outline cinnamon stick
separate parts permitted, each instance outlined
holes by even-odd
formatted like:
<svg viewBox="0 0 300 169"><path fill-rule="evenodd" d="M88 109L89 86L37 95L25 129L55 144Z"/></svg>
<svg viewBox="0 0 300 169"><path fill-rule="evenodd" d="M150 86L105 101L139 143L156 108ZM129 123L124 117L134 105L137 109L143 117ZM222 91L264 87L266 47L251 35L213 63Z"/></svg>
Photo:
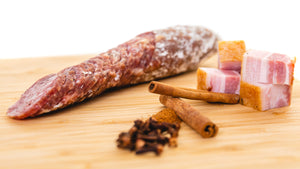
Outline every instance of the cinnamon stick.
<svg viewBox="0 0 300 169"><path fill-rule="evenodd" d="M210 120L206 117L200 114L200 112L189 104L178 98L176 98L169 96L161 95L159 99L162 104L169 108L174 110L177 115L188 125L199 133L202 137L207 138L213 137L217 134L218 130L218 127Z"/></svg>
<svg viewBox="0 0 300 169"><path fill-rule="evenodd" d="M239 102L239 95L235 94L219 93L212 92L204 90L191 89L187 88L182 88L173 86L163 83L155 81L151 81L153 82L150 82L149 87L148 86L150 92L153 93L175 97L180 97L190 99L199 100L203 100L209 102L214 102L227 103L234 104Z"/></svg>

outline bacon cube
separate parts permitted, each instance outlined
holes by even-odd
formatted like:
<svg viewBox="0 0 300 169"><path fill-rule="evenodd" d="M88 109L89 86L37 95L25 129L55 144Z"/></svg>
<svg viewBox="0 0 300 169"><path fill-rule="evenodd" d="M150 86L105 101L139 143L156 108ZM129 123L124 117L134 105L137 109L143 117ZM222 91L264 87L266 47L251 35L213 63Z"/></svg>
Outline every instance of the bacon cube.
<svg viewBox="0 0 300 169"><path fill-rule="evenodd" d="M218 61L219 69L226 70L234 70L240 72L242 59L245 52L245 44L243 40L240 40L236 41L219 41L218 44Z"/></svg>
<svg viewBox="0 0 300 169"><path fill-rule="evenodd" d="M198 68L197 75L198 84L197 88L199 89L206 90L219 93L224 93L239 94L240 84L240 75L238 72L230 70L222 70L214 68Z"/></svg>
<svg viewBox="0 0 300 169"><path fill-rule="evenodd" d="M293 80L293 74L294 70L295 58L291 58L286 55L281 54L255 50L248 50L244 55L242 64L241 75L240 96L241 100L241 104L255 108L262 111L274 108L289 106L291 102L291 95Z"/></svg>
<svg viewBox="0 0 300 169"><path fill-rule="evenodd" d="M248 82L241 82L240 91L240 100L241 104L252 107L258 110L262 111L270 109L282 107L287 106L289 106L291 102L291 92L292 86L287 85L269 84L258 83L252 84L246 83Z"/></svg>
<svg viewBox="0 0 300 169"><path fill-rule="evenodd" d="M293 79L293 75L295 62L295 58L291 58L288 56L283 54L267 52L265 51L252 50L248 50L245 54L243 59L242 74L246 74L243 76L243 80L250 83L255 82L271 84L281 84L292 85Z"/></svg>

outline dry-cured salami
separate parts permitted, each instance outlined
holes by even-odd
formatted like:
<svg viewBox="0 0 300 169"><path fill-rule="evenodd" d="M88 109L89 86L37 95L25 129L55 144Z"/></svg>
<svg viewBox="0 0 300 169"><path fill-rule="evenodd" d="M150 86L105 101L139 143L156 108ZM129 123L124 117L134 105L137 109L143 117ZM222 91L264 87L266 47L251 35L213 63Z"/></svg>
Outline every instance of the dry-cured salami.
<svg viewBox="0 0 300 169"><path fill-rule="evenodd" d="M7 110L7 116L17 119L23 119L28 117L32 117L58 109L60 109L72 104L98 95L106 89L145 82L178 74L184 72L197 69L199 62L216 51L217 36L211 31L203 27L191 26L176 26L165 29L157 30L141 34L130 40L118 46L96 56L77 65L66 68L55 74L48 75L40 79L24 92L19 100Z"/></svg>

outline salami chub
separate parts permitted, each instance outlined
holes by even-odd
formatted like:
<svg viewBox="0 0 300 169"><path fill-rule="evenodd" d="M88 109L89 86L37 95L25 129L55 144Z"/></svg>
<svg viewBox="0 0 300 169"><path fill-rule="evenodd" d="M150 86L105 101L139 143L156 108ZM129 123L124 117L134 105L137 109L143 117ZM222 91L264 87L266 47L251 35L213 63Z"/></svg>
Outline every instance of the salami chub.
<svg viewBox="0 0 300 169"><path fill-rule="evenodd" d="M157 30L141 34L130 40L118 46L96 56L77 65L66 68L55 74L48 75L40 79L24 92L19 100L7 110L7 116L17 119L23 119L28 117L32 117L66 107L74 103L99 95L105 90L109 88L141 83L178 74L184 72L197 69L199 62L216 51L217 36L212 32L206 28L194 26L175 26L165 29Z"/></svg>

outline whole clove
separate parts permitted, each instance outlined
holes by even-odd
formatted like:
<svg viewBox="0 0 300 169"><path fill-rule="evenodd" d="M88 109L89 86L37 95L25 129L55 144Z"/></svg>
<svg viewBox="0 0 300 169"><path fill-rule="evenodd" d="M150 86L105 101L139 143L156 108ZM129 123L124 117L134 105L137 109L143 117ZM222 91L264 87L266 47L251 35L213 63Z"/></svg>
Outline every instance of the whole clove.
<svg viewBox="0 0 300 169"><path fill-rule="evenodd" d="M160 155L162 153L163 149L163 145L161 144L148 144L150 143L146 144L145 145L143 148L136 150L136 154L142 154L148 152L153 152L157 155Z"/></svg>
<svg viewBox="0 0 300 169"><path fill-rule="evenodd" d="M120 148L128 149L137 153L135 154L142 154L148 152L153 152L157 155L160 155L162 153L164 145L168 144L171 147L177 147L177 142L178 132L180 128L180 124L176 123L158 122L154 118L149 118L147 121L137 120L134 121L134 125L128 132L124 132L120 133L117 142L117 146Z"/></svg>

